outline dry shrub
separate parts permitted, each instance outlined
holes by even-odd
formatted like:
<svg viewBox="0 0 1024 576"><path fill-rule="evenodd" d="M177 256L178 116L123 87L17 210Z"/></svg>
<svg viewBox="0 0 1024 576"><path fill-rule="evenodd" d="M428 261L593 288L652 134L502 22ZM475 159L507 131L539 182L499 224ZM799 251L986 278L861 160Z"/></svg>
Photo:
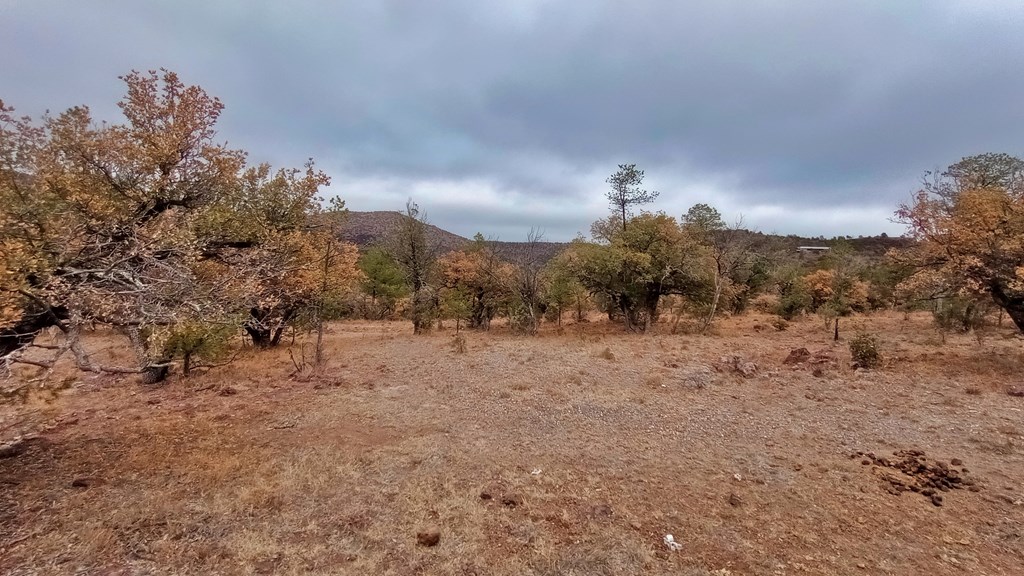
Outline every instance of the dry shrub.
<svg viewBox="0 0 1024 576"><path fill-rule="evenodd" d="M1011 377L1016 376L1020 373L1021 367L1024 363L1024 354L1018 353L1001 353L994 351L987 351L972 356L971 361L973 371L977 374L990 374L1001 377Z"/></svg>
<svg viewBox="0 0 1024 576"><path fill-rule="evenodd" d="M779 317L773 319L771 323L773 327L774 327L776 331L783 331L787 330L789 326L789 322L783 318Z"/></svg>
<svg viewBox="0 0 1024 576"><path fill-rule="evenodd" d="M453 351L458 354L466 353L467 349L467 345L465 337L462 333L454 336L451 346Z"/></svg>
<svg viewBox="0 0 1024 576"><path fill-rule="evenodd" d="M660 374L649 374L644 378L644 382L646 386L654 388L661 388L664 384L664 377Z"/></svg>
<svg viewBox="0 0 1024 576"><path fill-rule="evenodd" d="M766 314L774 314L779 305L779 296L772 294L761 294L754 299L751 303L751 307L756 311Z"/></svg>
<svg viewBox="0 0 1024 576"><path fill-rule="evenodd" d="M609 349L611 348L605 347L598 355L598 357L611 361L615 360L615 354Z"/></svg>

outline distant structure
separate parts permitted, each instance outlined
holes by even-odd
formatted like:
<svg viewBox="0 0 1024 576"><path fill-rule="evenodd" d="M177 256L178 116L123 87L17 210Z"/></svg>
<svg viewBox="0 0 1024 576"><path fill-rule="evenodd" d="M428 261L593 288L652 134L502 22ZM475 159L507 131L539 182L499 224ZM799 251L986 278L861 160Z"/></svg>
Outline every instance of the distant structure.
<svg viewBox="0 0 1024 576"><path fill-rule="evenodd" d="M821 254L829 251L831 249L829 247L821 246L798 246L797 251L804 254Z"/></svg>

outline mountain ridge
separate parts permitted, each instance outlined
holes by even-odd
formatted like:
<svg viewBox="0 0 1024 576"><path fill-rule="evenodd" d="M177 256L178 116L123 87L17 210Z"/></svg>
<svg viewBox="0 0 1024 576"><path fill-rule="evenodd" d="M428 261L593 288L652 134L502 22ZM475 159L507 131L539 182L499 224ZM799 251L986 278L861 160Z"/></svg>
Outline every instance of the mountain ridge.
<svg viewBox="0 0 1024 576"><path fill-rule="evenodd" d="M912 242L909 238L884 235L853 238L836 236L831 239L793 235L768 234L756 231L742 230L736 232L742 234L754 250L762 253L781 252L795 252L800 245L830 246L841 240L849 242L857 253L870 258L880 258L891 248L905 247ZM350 211L343 222L340 238L364 248L381 245L387 237L397 226L403 214L397 211ZM472 240L427 223L428 237L441 254L464 249L471 244ZM527 242L496 241L488 241L502 257L511 260L527 256L529 252ZM537 242L535 255L544 261L550 260L571 244L568 242Z"/></svg>

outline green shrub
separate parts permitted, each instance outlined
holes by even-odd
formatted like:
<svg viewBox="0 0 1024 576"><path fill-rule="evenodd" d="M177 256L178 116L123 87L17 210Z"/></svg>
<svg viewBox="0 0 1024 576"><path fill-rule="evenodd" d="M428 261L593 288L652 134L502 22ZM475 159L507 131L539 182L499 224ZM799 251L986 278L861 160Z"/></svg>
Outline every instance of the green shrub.
<svg viewBox="0 0 1024 576"><path fill-rule="evenodd" d="M932 312L934 321L940 332L955 332L966 333L977 330L985 325L989 307L988 302L968 297L954 296L937 301Z"/></svg>
<svg viewBox="0 0 1024 576"><path fill-rule="evenodd" d="M175 326L167 336L163 344L164 355L168 358L180 357L183 361L182 370L185 376L189 376L195 358L199 358L209 361L218 359L225 355L228 349L231 337L237 333L236 327L229 323L213 323L187 322Z"/></svg>
<svg viewBox="0 0 1024 576"><path fill-rule="evenodd" d="M881 364L881 357L879 349L879 341L875 336L867 333L858 333L850 342L850 347L851 355L855 364L859 367L868 368L875 368Z"/></svg>
<svg viewBox="0 0 1024 576"><path fill-rule="evenodd" d="M792 320L798 316L811 308L811 299L809 294L801 291L796 291L781 295L775 313L779 316L786 320Z"/></svg>

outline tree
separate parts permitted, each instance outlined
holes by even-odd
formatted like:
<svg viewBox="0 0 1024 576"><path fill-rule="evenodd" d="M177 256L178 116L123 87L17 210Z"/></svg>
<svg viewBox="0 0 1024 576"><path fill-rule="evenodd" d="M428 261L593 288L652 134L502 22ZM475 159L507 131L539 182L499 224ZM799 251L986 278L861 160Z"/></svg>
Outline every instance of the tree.
<svg viewBox="0 0 1024 576"><path fill-rule="evenodd" d="M491 321L510 298L514 270L509 264L501 259L494 248L481 235L477 233L472 244L467 249L448 253L438 261L442 286L445 291L450 292L449 300L457 296L466 299L466 305L469 311L468 320L470 328L488 330Z"/></svg>
<svg viewBox="0 0 1024 576"><path fill-rule="evenodd" d="M402 270L392 256L384 249L377 247L368 250L359 260L359 267L363 275L361 286L362 293L370 298L370 306L364 306L364 317L382 320L390 316L394 313L399 299L405 297L409 290Z"/></svg>
<svg viewBox="0 0 1024 576"><path fill-rule="evenodd" d="M202 256L194 225L198 216L231 188L244 161L244 153L214 143L214 126L224 106L197 86L185 86L173 72L132 73L123 77L128 92L119 105L128 123L96 127L87 107L75 107L34 127L29 119L15 119L6 106L0 114L0 231L5 257L1 268L15 272L1 279L5 314L0 355L9 360L43 328L56 325L66 338L57 356L71 350L80 369L96 372L141 372L150 381L162 379L168 370L160 339L173 325L194 319L225 316L217 285L200 282ZM95 321L126 331L139 358L136 367L103 366L94 362L79 339L80 328Z"/></svg>
<svg viewBox="0 0 1024 576"><path fill-rule="evenodd" d="M978 155L966 157L951 165L938 175L927 171L923 183L923 189L933 196L952 202L960 192L973 189L996 188L1016 194L1024 193L1024 160L1005 153L986 153Z"/></svg>
<svg viewBox="0 0 1024 576"><path fill-rule="evenodd" d="M588 289L579 282L572 268L572 255L569 250L565 250L547 263L542 271L542 281L544 288L543 295L547 318L554 318L560 327L565 310L571 310L573 319L577 322L586 322L586 316L592 305Z"/></svg>
<svg viewBox="0 0 1024 576"><path fill-rule="evenodd" d="M204 257L224 265L221 274L236 277L241 288L236 296L238 305L249 312L243 326L255 346L261 348L277 346L285 329L312 303L310 299L315 291L311 285L302 281L301 272L312 264L308 260L317 250L310 245L321 246L323 242L319 235L326 222L344 216L344 203L335 199L329 211L334 215L326 220L319 188L330 185L330 180L310 159L302 169L280 169L274 172L267 163L247 169L241 175L236 186L217 203L204 213L198 224L199 236L203 239Z"/></svg>
<svg viewBox="0 0 1024 576"><path fill-rule="evenodd" d="M706 332L712 323L719 306L722 295L732 284L732 278L750 261L750 250L740 239L737 233L741 222L731 229L727 227L718 210L706 204L700 203L691 207L683 217L683 228L696 242L706 250L711 264L713 287L712 296L701 324L701 333Z"/></svg>
<svg viewBox="0 0 1024 576"><path fill-rule="evenodd" d="M581 284L593 294L602 295L622 314L627 330L646 330L657 320L659 303L662 296L673 294L695 297L707 290L707 282L703 279L698 256L692 241L684 235L675 219L662 213L636 216L630 220L629 227L614 235L609 243L587 242L581 239L574 240L567 254L567 264Z"/></svg>
<svg viewBox="0 0 1024 576"><path fill-rule="evenodd" d="M411 315L415 334L421 334L429 330L437 310L438 302L436 292L430 284L430 279L437 257L437 247L429 238L426 220L421 214L418 206L411 199L407 202L405 211L401 216L397 229L389 240L390 252L405 274L406 281L412 290L412 304Z"/></svg>
<svg viewBox="0 0 1024 576"><path fill-rule="evenodd" d="M543 261L539 250L539 246L544 234L536 229L531 229L528 234L525 249L516 256L512 268L512 289L518 300L520 314L516 321L510 317L510 322L516 325L523 331L530 334L535 334L538 330L540 323L543 284L542 279Z"/></svg>
<svg viewBox="0 0 1024 576"><path fill-rule="evenodd" d="M354 289L361 277L357 264L358 250L356 246L350 243L340 242L337 238L337 224L340 214L335 213L326 215L324 224L312 244L313 253L309 260L313 265L308 276L311 287L311 294L309 298L312 321L317 334L314 358L314 367L319 368L324 365L323 338L325 321L339 318L343 315L345 298Z"/></svg>
<svg viewBox="0 0 1024 576"><path fill-rule="evenodd" d="M917 242L911 248L890 252L895 262L912 267L916 271L902 286L902 290L915 293L924 298L939 298L957 295L986 295L1008 314L1020 331L1024 331L1024 189L1021 185L1019 163L1007 160L993 164L1000 169L988 176L978 176L976 172L950 169L946 171L952 181L939 188L927 187L918 192L911 203L902 205L896 213L898 220L908 226L908 234ZM993 165L981 162L982 157L972 157L977 161L969 164ZM944 190L957 190L954 195L945 194Z"/></svg>
<svg viewBox="0 0 1024 576"><path fill-rule="evenodd" d="M625 230L630 206L652 203L660 194L655 191L648 191L641 188L644 178L644 171L637 169L636 164L619 164L618 171L605 180L611 187L606 195L613 212L619 216L622 229Z"/></svg>
<svg viewBox="0 0 1024 576"><path fill-rule="evenodd" d="M173 72L164 70L124 75L127 92L119 104L127 123L96 126L87 107L74 107L35 126L29 118L14 118L12 109L0 103L0 245L0 361L33 363L50 369L61 355L71 352L79 369L95 372L140 373L150 383L163 379L177 355L189 366L195 354L210 356L214 341L243 321L257 344L275 343L283 328L318 293L305 276L316 261L317 219L324 211L317 191L330 180L309 161L304 169L272 170L266 165L245 169L245 153L215 142L215 126L224 105L197 86L186 86ZM126 334L137 357L136 366L105 366L94 361L80 337L83 330L99 323ZM30 360L22 353L40 330L55 325L65 337L51 360Z"/></svg>
<svg viewBox="0 0 1024 576"><path fill-rule="evenodd" d="M811 294L812 306L826 321L826 326L834 328L834 339L839 341L840 325L840 318L848 316L857 311L866 310L869 290L868 284L857 278L854 250L851 244L845 240L840 240L833 243L828 254L821 259L820 263L824 268L816 271L804 277L804 282Z"/></svg>

